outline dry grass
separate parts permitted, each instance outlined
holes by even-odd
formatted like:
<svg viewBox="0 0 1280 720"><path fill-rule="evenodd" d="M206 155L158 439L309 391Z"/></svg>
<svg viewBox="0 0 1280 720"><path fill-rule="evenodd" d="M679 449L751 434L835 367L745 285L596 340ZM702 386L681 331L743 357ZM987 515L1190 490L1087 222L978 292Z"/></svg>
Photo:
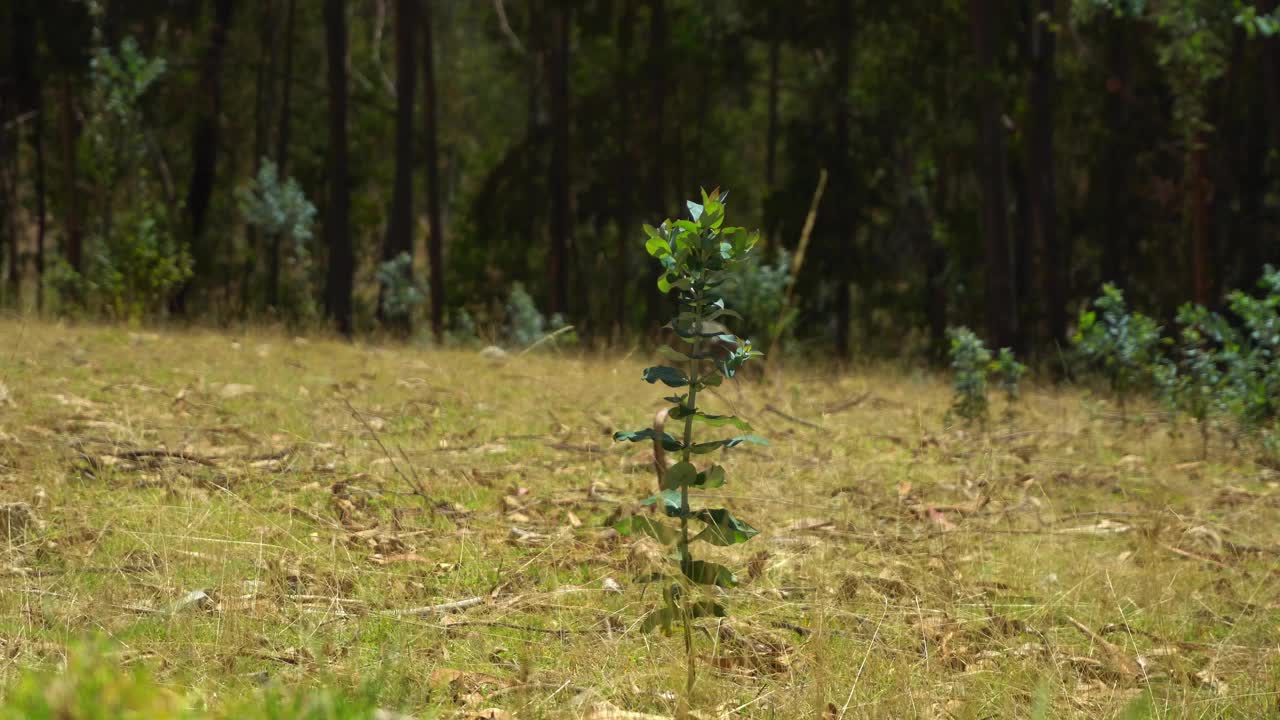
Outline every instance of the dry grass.
<svg viewBox="0 0 1280 720"><path fill-rule="evenodd" d="M266 334L160 333L0 321L0 490L0 615L0 687L29 667L55 665L75 640L91 632L113 639L120 663L143 663L215 704L242 696L264 683L357 685L376 681L380 703L425 717L465 717L494 706L521 718L570 717L599 699L632 711L671 714L670 691L682 686L680 641L639 634L635 624L656 593L633 580L654 563L655 548L618 537L604 521L648 493L654 482L645 447L613 445L609 431L644 426L663 394L638 380L643 360L544 353L499 363L472 353L379 348ZM1172 438L1166 426L1092 416L1081 392L1033 388L1014 420L994 423L989 433L942 427L949 391L941 377L873 368L832 379L793 369L772 383L723 388L713 401L752 420L771 447L727 452L723 502L763 531L754 541L717 554L745 579L727 598L733 617L697 637L704 665L694 705L707 717L866 718L1110 717L1264 717L1279 712L1280 650L1280 495L1275 476L1220 440L1201 464L1195 437Z"/></svg>

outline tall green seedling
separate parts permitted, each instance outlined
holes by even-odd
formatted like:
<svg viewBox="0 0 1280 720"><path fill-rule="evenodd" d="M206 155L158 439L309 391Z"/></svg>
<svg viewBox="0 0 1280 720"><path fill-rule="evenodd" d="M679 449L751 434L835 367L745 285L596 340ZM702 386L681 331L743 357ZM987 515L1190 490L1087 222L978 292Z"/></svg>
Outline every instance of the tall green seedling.
<svg viewBox="0 0 1280 720"><path fill-rule="evenodd" d="M659 575L663 586L663 605L649 612L642 623L645 630L660 629L669 634L677 623L683 631L686 659L686 701L692 693L696 676L692 623L699 618L725 616L725 608L702 588L728 588L738 585L736 575L726 566L695 558L691 546L699 541L720 547L746 542L759 531L722 508L693 508L690 492L720 487L727 481L724 468L716 463L699 470L692 457L745 443L764 444L747 422L734 416L710 414L698 407L699 393L734 377L747 361L762 354L723 329L718 318L742 318L726 306L720 289L748 256L759 237L742 228L725 226L724 196L717 191L702 192L702 203L688 202L689 220L664 221L659 227L645 226L647 252L663 265L658 287L665 294L676 293L679 309L667 326L682 347L663 346L661 353L670 363L644 369L643 379L652 384L660 383L679 392L666 398L672 405L667 419L684 423L680 438L656 428L615 433L616 441L652 441L680 458L671 468L659 468L660 491L642 503L657 507L668 518L679 522L674 526L648 515L631 516L615 526L622 535L644 534L671 548L672 573ZM711 428L734 428L744 434L708 441L695 442L695 423ZM691 520L702 527L691 531Z"/></svg>

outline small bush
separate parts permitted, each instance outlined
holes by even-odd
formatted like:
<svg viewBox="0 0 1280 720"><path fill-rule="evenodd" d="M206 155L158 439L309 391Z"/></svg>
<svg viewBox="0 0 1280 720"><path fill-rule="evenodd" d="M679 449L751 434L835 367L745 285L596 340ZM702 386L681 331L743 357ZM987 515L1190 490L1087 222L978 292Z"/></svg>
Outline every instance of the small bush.
<svg viewBox="0 0 1280 720"><path fill-rule="evenodd" d="M381 299L383 316L390 320L401 321L409 319L417 308L425 302L426 298L425 294L419 287L414 277L412 257L406 252L402 252L394 258L381 263L377 271L377 279L382 289Z"/></svg>
<svg viewBox="0 0 1280 720"><path fill-rule="evenodd" d="M1161 342L1161 328L1154 320L1139 313L1130 313L1127 309L1122 291L1111 284L1104 284L1101 295L1093 303L1094 309L1081 312L1073 341L1078 355L1089 366L1103 373L1120 404L1123 416L1128 398L1136 391L1152 384Z"/></svg>
<svg viewBox="0 0 1280 720"><path fill-rule="evenodd" d="M985 421L988 413L987 386L987 374L993 358L982 340L966 327L949 329L951 367L955 373L952 384L954 393L952 404L947 417L957 417L966 422Z"/></svg>

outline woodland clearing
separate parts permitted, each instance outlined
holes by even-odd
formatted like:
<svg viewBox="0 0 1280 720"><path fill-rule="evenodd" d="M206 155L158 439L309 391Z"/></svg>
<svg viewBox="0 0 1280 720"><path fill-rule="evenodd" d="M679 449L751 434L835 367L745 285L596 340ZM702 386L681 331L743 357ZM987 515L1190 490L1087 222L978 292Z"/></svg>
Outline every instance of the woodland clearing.
<svg viewBox="0 0 1280 720"><path fill-rule="evenodd" d="M32 669L55 668L86 635L106 638L113 664L146 666L159 681L212 708L270 687L367 689L381 706L419 717L604 717L602 707L670 717L683 669L679 639L641 633L638 624L655 591L638 580L658 563L658 545L617 534L608 522L654 491L653 455L645 444L613 443L614 430L644 427L664 393L638 381L646 357L547 350L495 359L470 350L426 350L294 337L274 332L153 331L10 320L0 327L0 688ZM704 625L696 640L703 663L694 707L701 716L746 718L1265 717L1280 712L1280 476L1219 436L1203 462L1194 428L1172 429L1154 407L1130 409L1127 423L1087 387L1031 385L1011 417L998 402L988 429L943 424L951 393L944 375L869 364L837 374L793 364L766 380L742 380L711 391L708 406L746 417L771 444L716 455L736 479L731 490L709 492L762 532L752 544L715 550L742 581L723 597L732 617Z"/></svg>

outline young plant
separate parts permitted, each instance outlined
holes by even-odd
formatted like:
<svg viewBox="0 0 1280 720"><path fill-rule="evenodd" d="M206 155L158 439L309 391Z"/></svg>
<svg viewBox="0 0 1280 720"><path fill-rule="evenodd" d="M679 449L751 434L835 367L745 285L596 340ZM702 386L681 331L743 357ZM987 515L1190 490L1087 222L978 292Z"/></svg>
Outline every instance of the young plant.
<svg viewBox="0 0 1280 720"><path fill-rule="evenodd" d="M1027 371L1027 366L1017 361L1013 351L1009 348L1002 348L990 366L991 371L997 376L999 388L1003 391L1010 406L1018 400L1020 396L1019 384Z"/></svg>
<svg viewBox="0 0 1280 720"><path fill-rule="evenodd" d="M1109 283L1103 286L1102 295L1093 302L1094 310L1082 311L1073 340L1077 351L1084 360L1104 373L1113 392L1120 404L1122 418L1127 418L1126 408L1127 400L1132 393L1152 380L1158 356L1161 329L1154 320L1139 313L1128 313L1121 290Z"/></svg>
<svg viewBox="0 0 1280 720"><path fill-rule="evenodd" d="M1265 292L1260 298L1239 290L1230 293L1229 304L1232 312L1239 317L1243 328L1242 336L1227 360L1230 390L1229 399L1232 412L1245 432L1254 432L1271 425L1280 415L1280 272L1268 264L1258 285Z"/></svg>
<svg viewBox="0 0 1280 720"><path fill-rule="evenodd" d="M380 264L377 271L377 279L382 288L381 304L383 315L390 320L405 321L410 318L416 308L425 302L427 296L419 287L414 277L412 257L406 252L402 252L395 257Z"/></svg>
<svg viewBox="0 0 1280 720"><path fill-rule="evenodd" d="M987 376L992 360L991 354L981 339L967 328L949 328L951 366L955 373L952 384L954 393L952 404L947 414L948 418L957 417L968 423L976 421L985 423L988 412L987 387Z"/></svg>
<svg viewBox="0 0 1280 720"><path fill-rule="evenodd" d="M1179 309L1176 320L1180 327L1178 347L1172 360L1161 362L1155 372L1166 402L1175 413L1184 413L1195 419L1201 438L1201 455L1206 458L1209 444L1211 415L1225 407L1229 392L1230 375L1227 370L1227 358L1238 357L1237 333L1223 317L1198 305L1186 304Z"/></svg>
<svg viewBox="0 0 1280 720"><path fill-rule="evenodd" d="M680 461L669 468L659 467L659 492L641 503L658 507L666 517L679 521L677 528L647 515L635 515L614 526L622 535L644 534L673 549L670 558L678 573L662 575L664 604L648 613L643 622L645 630L659 628L668 635L677 623L683 630L687 669L686 700L692 693L696 675L693 645L693 621L703 617L725 617L725 609L712 597L700 597L698 587L733 587L738 583L734 572L721 564L695 559L690 545L700 541L722 547L745 542L759 532L724 509L693 509L690 491L716 488L725 484L725 468L714 464L700 471L692 462L693 456L746 443L765 444L764 440L751 434L695 443L694 423L714 428L731 427L748 434L752 427L739 417L705 413L698 405L699 393L734 377L746 361L761 355L749 343L710 325L720 317L741 317L727 307L720 293L725 282L750 254L759 237L739 227L725 227L723 196L715 191L702 193L702 203L688 202L690 220L665 221L657 228L646 226L646 249L664 268L657 285L664 294L676 291L680 309L667 326L684 345L680 350L665 345L660 351L672 364L647 368L641 377L649 383L659 383L683 391L665 398L673 406L667 413L667 419L684 422L681 438L656 428L614 434L617 441L652 441L667 452L677 453ZM690 531L691 520L703 526L695 534Z"/></svg>

